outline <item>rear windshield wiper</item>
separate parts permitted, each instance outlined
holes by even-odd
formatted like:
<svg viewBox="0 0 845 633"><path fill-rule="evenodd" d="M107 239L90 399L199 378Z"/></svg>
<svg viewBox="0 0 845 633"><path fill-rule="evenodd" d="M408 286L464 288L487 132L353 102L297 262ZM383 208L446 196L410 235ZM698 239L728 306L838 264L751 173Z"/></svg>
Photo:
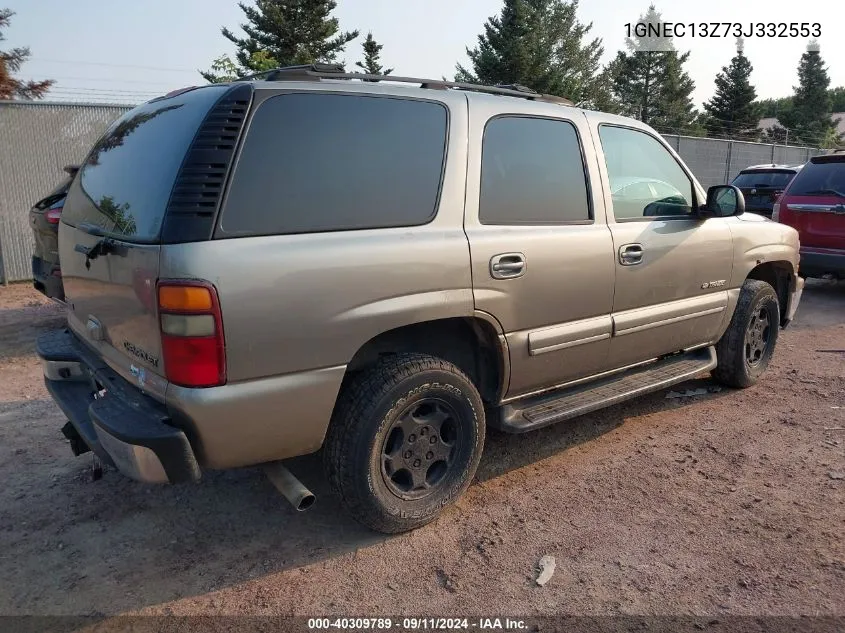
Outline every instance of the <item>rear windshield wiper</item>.
<svg viewBox="0 0 845 633"><path fill-rule="evenodd" d="M86 266L91 261L102 255L106 255L114 250L114 240L105 236L92 246L89 247L82 244L76 244L74 248L75 251L85 255L86 259Z"/></svg>
<svg viewBox="0 0 845 633"><path fill-rule="evenodd" d="M796 194L799 195L817 196L822 195L834 195L841 198L845 199L845 193L843 193L834 189L821 189L802 193L804 194Z"/></svg>
<svg viewBox="0 0 845 633"><path fill-rule="evenodd" d="M77 228L93 236L102 237L95 244L89 247L82 244L76 244L74 250L86 256L86 268L90 267L90 261L95 259L100 256L104 256L113 253L121 256L125 254L126 248L121 245L111 237L106 236L106 231L101 227L87 223L81 223Z"/></svg>

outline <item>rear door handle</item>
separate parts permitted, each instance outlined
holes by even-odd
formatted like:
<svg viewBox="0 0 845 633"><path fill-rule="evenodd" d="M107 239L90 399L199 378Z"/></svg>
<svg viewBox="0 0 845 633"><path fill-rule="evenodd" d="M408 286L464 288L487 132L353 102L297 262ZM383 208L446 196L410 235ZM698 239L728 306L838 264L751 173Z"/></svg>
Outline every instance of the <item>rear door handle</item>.
<svg viewBox="0 0 845 633"><path fill-rule="evenodd" d="M509 279L519 277L523 275L526 269L526 265L525 256L521 253L504 253L492 257L490 261L490 273L493 278L498 279Z"/></svg>
<svg viewBox="0 0 845 633"><path fill-rule="evenodd" d="M641 244L637 243L622 245L619 250L619 261L621 265L626 266L636 265L642 262L644 250Z"/></svg>

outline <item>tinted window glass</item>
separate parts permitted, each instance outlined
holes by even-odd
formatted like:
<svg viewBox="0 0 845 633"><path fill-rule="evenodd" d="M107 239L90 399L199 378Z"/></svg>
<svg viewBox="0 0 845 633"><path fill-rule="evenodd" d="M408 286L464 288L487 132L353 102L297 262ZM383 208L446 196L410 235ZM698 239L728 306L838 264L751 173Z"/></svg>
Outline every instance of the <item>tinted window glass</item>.
<svg viewBox="0 0 845 633"><path fill-rule="evenodd" d="M443 105L428 102L352 95L292 94L273 97L260 106L253 118L228 196L219 231L225 236L260 234L282 234L420 225L429 221L435 214L443 168L447 128L447 112Z"/></svg>
<svg viewBox="0 0 845 633"><path fill-rule="evenodd" d="M483 224L548 224L588 220L590 216L584 166L578 137L573 124L563 121L518 117L501 117L490 121L485 130L483 144L480 204L480 219Z"/></svg>
<svg viewBox="0 0 845 633"><path fill-rule="evenodd" d="M688 216L692 211L693 192L692 183L670 152L652 136L637 130L603 125L598 128L609 176L614 215L617 220L647 217ZM647 190L641 185L648 184Z"/></svg>
<svg viewBox="0 0 845 633"><path fill-rule="evenodd" d="M786 171L753 171L751 172L741 172L734 180L732 184L738 187L749 188L785 188L796 172Z"/></svg>
<svg viewBox="0 0 845 633"><path fill-rule="evenodd" d="M831 192L845 193L845 160L815 163L811 162L796 176L788 191L788 195L806 195L810 194L825 195L837 195Z"/></svg>
<svg viewBox="0 0 845 633"><path fill-rule="evenodd" d="M192 90L173 97L144 104L132 110L116 121L93 148L81 170L81 186L97 207L85 216L79 206L65 208L62 221L74 225L84 222L96 225L111 233L131 241L152 241L157 238L177 173L197 129L209 110L228 87L217 86Z"/></svg>

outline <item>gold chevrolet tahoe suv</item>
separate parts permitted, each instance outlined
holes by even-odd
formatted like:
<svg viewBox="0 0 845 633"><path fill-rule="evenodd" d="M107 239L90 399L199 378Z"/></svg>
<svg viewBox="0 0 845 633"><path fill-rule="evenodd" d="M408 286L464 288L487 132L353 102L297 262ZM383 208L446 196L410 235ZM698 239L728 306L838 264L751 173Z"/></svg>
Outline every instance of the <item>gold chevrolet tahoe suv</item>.
<svg viewBox="0 0 845 633"><path fill-rule="evenodd" d="M744 212L742 193L728 184L705 192L675 152L649 127L634 120L582 109L518 86L487 87L432 80L347 74L337 66L282 68L230 84L184 89L139 106L116 121L91 151L69 189L58 235L68 311L67 328L44 335L37 343L48 389L69 420L63 430L77 455L88 451L130 477L149 482L193 482L204 470L260 465L300 509L314 499L279 461L321 450L328 479L352 515L377 531L398 532L426 524L467 488L479 463L487 425L514 433L527 432L710 372L719 383L742 389L760 379L774 352L778 333L795 314L803 285L797 274L799 245L796 230Z"/></svg>

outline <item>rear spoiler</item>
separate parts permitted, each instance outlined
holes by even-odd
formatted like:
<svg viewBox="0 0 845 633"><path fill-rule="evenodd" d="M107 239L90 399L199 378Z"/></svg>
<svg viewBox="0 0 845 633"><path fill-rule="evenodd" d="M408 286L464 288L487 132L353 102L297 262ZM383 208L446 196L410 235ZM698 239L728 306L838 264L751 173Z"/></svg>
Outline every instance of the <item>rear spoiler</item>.
<svg viewBox="0 0 845 633"><path fill-rule="evenodd" d="M810 160L811 163L818 164L845 162L845 152L840 151L836 151L829 154L826 154L813 157Z"/></svg>
<svg viewBox="0 0 845 633"><path fill-rule="evenodd" d="M65 171L69 176L74 177L80 169L80 165L75 165L67 165L63 167L63 171Z"/></svg>

